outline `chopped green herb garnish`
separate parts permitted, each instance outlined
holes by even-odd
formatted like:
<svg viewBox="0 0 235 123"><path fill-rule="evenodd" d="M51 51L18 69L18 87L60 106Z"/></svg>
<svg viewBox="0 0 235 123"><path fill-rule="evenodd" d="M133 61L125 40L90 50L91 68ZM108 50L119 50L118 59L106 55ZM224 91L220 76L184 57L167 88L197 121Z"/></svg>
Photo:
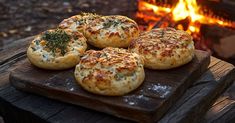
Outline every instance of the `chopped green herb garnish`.
<svg viewBox="0 0 235 123"><path fill-rule="evenodd" d="M46 47L50 49L54 55L54 53L55 53L57 49L60 49L61 54L64 55L66 53L66 49L67 45L71 38L65 31L60 29L56 29L55 31L47 31L42 35L42 39L46 41Z"/></svg>
<svg viewBox="0 0 235 123"><path fill-rule="evenodd" d="M125 76L122 74L118 73L116 74L115 74L114 78L118 81L119 81Z"/></svg>
<svg viewBox="0 0 235 123"><path fill-rule="evenodd" d="M103 23L103 27L104 29L107 28L111 27L113 25L114 28L116 26L121 23L119 21L109 20L107 22Z"/></svg>
<svg viewBox="0 0 235 123"><path fill-rule="evenodd" d="M83 12L79 14L83 17L77 21L76 22L77 25L87 24L88 22L88 20L93 20L101 16L96 14L90 13L86 13ZM84 19L84 17L85 17L85 18Z"/></svg>
<svg viewBox="0 0 235 123"><path fill-rule="evenodd" d="M39 40L35 40L36 45L39 45Z"/></svg>

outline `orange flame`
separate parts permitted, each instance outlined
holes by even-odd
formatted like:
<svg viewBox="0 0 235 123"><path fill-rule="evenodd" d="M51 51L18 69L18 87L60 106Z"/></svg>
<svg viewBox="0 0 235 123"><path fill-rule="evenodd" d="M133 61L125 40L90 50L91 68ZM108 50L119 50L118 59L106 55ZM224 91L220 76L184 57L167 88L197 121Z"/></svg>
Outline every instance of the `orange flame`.
<svg viewBox="0 0 235 123"><path fill-rule="evenodd" d="M143 10L153 10L154 13L156 13L161 12L159 13L160 15L162 11L162 13L166 13L171 12L171 9L169 8L157 6L143 1L140 1L138 5L139 5L139 9L140 11Z"/></svg>
<svg viewBox="0 0 235 123"><path fill-rule="evenodd" d="M173 20L177 21L185 19L185 18L190 16L191 17L191 21L194 22L201 19L202 17L203 16L196 13L198 13L200 8L199 7L197 4L196 0L179 0L178 4L176 6L173 10Z"/></svg>
<svg viewBox="0 0 235 123"><path fill-rule="evenodd" d="M196 0L179 0L175 7L169 8L171 7L158 6L154 4L151 4L152 3L156 3L155 0L151 0L153 1L150 3L146 2L142 0L139 0L138 4L138 8L137 17L142 18L145 20L152 21L158 21L165 16L170 15L172 19L172 21L177 22L184 19L189 18L190 22L189 20L188 28L185 30L191 34L194 33L199 33L200 31L200 25L203 24L216 24L222 26L228 27L235 28L235 23L230 21L226 21L226 20L214 17L213 17L210 15L205 15L200 13L200 9L201 9L198 5ZM153 26L152 22L148 28L146 29L151 29ZM182 29L182 25L179 25L175 28ZM149 14L150 10L154 15Z"/></svg>

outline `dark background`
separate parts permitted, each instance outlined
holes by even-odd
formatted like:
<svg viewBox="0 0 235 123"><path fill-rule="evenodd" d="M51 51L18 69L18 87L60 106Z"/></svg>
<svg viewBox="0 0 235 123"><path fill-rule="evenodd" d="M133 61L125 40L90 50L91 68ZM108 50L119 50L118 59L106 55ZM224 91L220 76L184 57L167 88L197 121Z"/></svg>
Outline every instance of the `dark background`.
<svg viewBox="0 0 235 123"><path fill-rule="evenodd" d="M50 28L54 28L64 19L83 11L84 12L93 12L106 15L111 14L119 14L133 16L133 15L137 9L136 6L136 0L122 0L118 0L114 3L113 0L0 0L0 42L6 43L15 40L23 38L37 34L45 30Z"/></svg>
<svg viewBox="0 0 235 123"><path fill-rule="evenodd" d="M6 44L11 43L11 41L20 39L35 35L43 31L51 28L55 28L62 20L76 14L80 12L94 12L100 14L106 15L113 14L120 14L128 16L133 18L135 13L137 10L136 0L0 0L0 52ZM235 5L233 0L223 0L229 2ZM230 16L235 16L234 11L227 10L234 14ZM0 116L0 123L3 122ZM225 6L225 11L228 8ZM233 10L235 7L231 7ZM213 0L216 1L221 1L219 0ZM161 0L166 1L168 0ZM202 0L200 1L206 1Z"/></svg>
<svg viewBox="0 0 235 123"><path fill-rule="evenodd" d="M6 44L11 43L11 41L21 39L26 37L35 35L45 30L52 28L56 28L57 25L64 19L77 14L81 12L92 12L105 15L115 14L119 14L128 16L134 19L137 8L137 0L46 0L0 0L0 52ZM198 0L201 5L202 3L204 7L208 7L212 10L215 10L215 13L226 18L230 17L233 20L235 20L235 13L234 15L235 8L235 4L234 0ZM158 1L168 3L168 4L177 3L178 0L156 0ZM219 36L215 37L214 35L210 36L216 38L212 41L222 38L225 34L221 33ZM229 59L223 59L235 64L235 58L231 58ZM223 57L217 55L216 57L223 58ZM232 31L232 34L235 34L235 31ZM225 33L230 35L230 33ZM211 32L210 30L207 32Z"/></svg>

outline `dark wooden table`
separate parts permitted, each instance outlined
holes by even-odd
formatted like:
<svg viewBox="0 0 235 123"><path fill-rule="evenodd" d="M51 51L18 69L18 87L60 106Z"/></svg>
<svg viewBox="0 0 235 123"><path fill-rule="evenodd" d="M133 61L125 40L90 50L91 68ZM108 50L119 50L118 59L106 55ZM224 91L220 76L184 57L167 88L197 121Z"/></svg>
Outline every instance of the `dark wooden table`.
<svg viewBox="0 0 235 123"><path fill-rule="evenodd" d="M69 104L50 99L40 96L24 92L17 90L9 84L9 72L15 68L20 63L26 58L25 52L29 42L34 37L30 37L25 39L14 41L2 47L1 46L0 55L0 115L2 115L6 123L42 123L46 122L53 123L65 123L96 122L100 123L107 122L107 123L114 122L131 122L129 121L114 117L106 114L91 110L82 107ZM173 122L171 123L180 122L217 122L221 123L228 122L235 122L235 83L231 84L234 80L235 76L235 70L233 65L213 57L211 57L211 63L207 72L192 86L186 92L170 109L159 122L165 123L166 122Z"/></svg>

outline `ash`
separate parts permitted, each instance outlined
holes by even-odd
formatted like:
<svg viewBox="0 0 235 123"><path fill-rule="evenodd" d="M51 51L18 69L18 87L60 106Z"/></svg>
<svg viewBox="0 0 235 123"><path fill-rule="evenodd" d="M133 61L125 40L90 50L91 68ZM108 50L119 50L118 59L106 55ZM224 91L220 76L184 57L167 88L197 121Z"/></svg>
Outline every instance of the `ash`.
<svg viewBox="0 0 235 123"><path fill-rule="evenodd" d="M160 98L166 98L164 97L169 96L167 95L171 92L172 88L172 87L166 85L162 85L158 83L159 84L151 84L151 87L148 87L148 90L154 93L156 93L160 95Z"/></svg>

